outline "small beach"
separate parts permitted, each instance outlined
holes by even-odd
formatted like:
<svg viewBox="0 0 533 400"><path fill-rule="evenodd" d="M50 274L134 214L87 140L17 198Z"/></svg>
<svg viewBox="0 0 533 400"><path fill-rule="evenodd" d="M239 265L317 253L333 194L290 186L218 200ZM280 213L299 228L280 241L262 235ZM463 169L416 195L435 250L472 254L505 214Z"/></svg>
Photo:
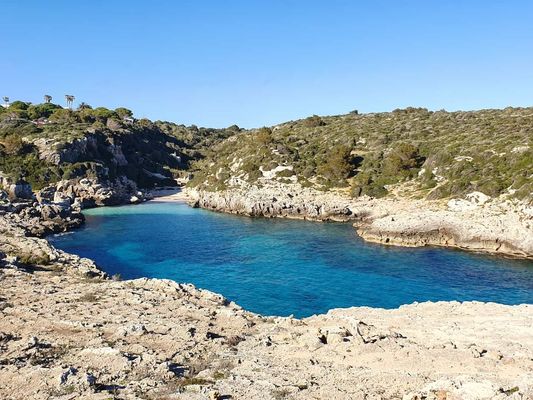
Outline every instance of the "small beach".
<svg viewBox="0 0 533 400"><path fill-rule="evenodd" d="M150 201L157 202L176 202L180 203L187 202L189 199L188 195L180 188L163 188L151 191L150 195L154 197Z"/></svg>

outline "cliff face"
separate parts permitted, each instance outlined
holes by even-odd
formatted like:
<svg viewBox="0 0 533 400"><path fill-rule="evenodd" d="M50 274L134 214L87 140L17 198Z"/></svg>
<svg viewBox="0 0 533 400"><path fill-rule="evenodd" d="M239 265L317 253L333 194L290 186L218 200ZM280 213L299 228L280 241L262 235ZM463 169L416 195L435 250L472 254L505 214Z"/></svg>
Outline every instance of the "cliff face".
<svg viewBox="0 0 533 400"><path fill-rule="evenodd" d="M218 211L251 216L282 217L326 221L353 221L358 233L366 240L388 245L421 246L431 245L453 247L529 258L533 257L533 208L522 202L500 199L485 200L482 204L475 201L479 196L472 196L472 201L451 201L447 203L436 201L395 198L381 199L361 198L353 199L341 192L322 192L295 184L272 184L260 187L254 186L244 186L223 191L211 192L188 189L192 205ZM457 203L463 204L463 207L456 207Z"/></svg>
<svg viewBox="0 0 533 400"><path fill-rule="evenodd" d="M66 231L80 225L84 218L79 212L68 207L59 208L57 205L33 206L25 204L15 204L6 206L0 206L0 260L0 267L8 265L18 268L29 268L47 266L55 264L70 266L72 271L81 276L106 276L103 272L99 271L92 261L57 250L45 240L35 236L42 236L46 233L57 233Z"/></svg>
<svg viewBox="0 0 533 400"><path fill-rule="evenodd" d="M18 125L0 124L0 189L4 188L10 199L35 200L50 203L66 203L84 208L88 207L134 203L145 200L147 190L158 187L177 186L175 178L188 166L189 156L185 153L187 146L184 142L154 126L129 125L125 127L118 125L115 129L86 127L78 128L80 124L52 125L43 131L27 124Z"/></svg>
<svg viewBox="0 0 533 400"><path fill-rule="evenodd" d="M382 244L404 246L424 246L428 245L459 248L467 250L484 252L528 258L533 258L533 219L530 214L532 209L528 207L505 204L497 204L492 206L487 206L465 212L453 212L446 210L435 212L420 211L415 213L402 211L393 214L356 227L358 234L365 240Z"/></svg>
<svg viewBox="0 0 533 400"><path fill-rule="evenodd" d="M310 189L306 191L297 185L278 184L263 187L249 186L242 188L234 188L230 190L212 192L192 189L188 189L187 192L191 198L191 205L216 211L258 217L278 217L324 221L346 221L361 218L361 215L357 215L350 207L351 203L347 198L330 193L325 193Z"/></svg>
<svg viewBox="0 0 533 400"><path fill-rule="evenodd" d="M42 190L37 193L37 198L40 202L65 204L78 206L80 208L89 208L99 206L109 206L142 202L150 197L146 192L138 188L135 182L123 176L121 176L113 180L106 180L91 178L76 179L65 181L61 181Z"/></svg>
<svg viewBox="0 0 533 400"><path fill-rule="evenodd" d="M44 203L39 203L32 201L21 201L12 203L6 200L2 201L2 191L0 191L0 216L4 223L3 227L7 229L8 226L17 227L23 234L33 236L42 237L54 233L65 232L74 228L81 226L84 221L84 217L81 213L79 207L73 206L69 203L56 203L52 204ZM5 235L0 232L0 236L2 240L7 242L12 235Z"/></svg>
<svg viewBox="0 0 533 400"><path fill-rule="evenodd" d="M68 142L58 143L51 139L40 138L32 142L37 147L39 156L43 162L57 166L63 169L63 175L69 178L95 177L104 180L113 180L119 177L123 176L133 181L141 187L168 186L174 186L175 182L169 169L180 169L186 166L186 157L180 155L180 142L176 139L157 131L141 130L132 131L122 130L120 131L95 131L91 133L87 133L81 138Z"/></svg>
<svg viewBox="0 0 533 400"><path fill-rule="evenodd" d="M28 183L23 180L16 181L9 177L5 176L0 172L0 188L3 188L6 197L12 200L17 199L21 199L30 200L34 198L34 194L31 187Z"/></svg>

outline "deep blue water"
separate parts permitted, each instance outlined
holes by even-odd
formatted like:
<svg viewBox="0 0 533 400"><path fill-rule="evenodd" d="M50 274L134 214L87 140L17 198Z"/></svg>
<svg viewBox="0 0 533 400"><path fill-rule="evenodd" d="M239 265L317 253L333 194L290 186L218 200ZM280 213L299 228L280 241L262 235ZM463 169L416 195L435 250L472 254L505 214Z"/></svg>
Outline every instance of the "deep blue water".
<svg viewBox="0 0 533 400"><path fill-rule="evenodd" d="M190 283L220 293L249 310L269 315L293 315L300 317L325 312L331 308L357 306L367 306L389 308L416 301L459 300L491 301L509 304L533 303L533 263L439 248L409 248L389 247L366 243L358 238L351 224L309 222L277 219L254 219L210 212L175 203L146 203L141 205L93 209L85 212L87 219L85 227L77 231L52 238L54 245L64 250L91 258L110 275L118 273L124 278L155 277Z"/></svg>

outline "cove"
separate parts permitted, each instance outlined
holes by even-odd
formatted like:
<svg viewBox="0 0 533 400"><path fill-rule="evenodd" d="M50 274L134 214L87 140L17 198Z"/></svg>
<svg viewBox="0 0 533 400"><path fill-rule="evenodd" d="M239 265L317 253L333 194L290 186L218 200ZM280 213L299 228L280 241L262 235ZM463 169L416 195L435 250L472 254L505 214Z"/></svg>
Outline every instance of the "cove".
<svg viewBox="0 0 533 400"><path fill-rule="evenodd" d="M98 208L84 211L87 223L79 230L49 238L53 245L60 249L92 259L108 274L120 274L123 279L144 277L172 279L219 293L248 310L266 315L305 317L340 307L365 306L391 308L417 301L466 300L489 301L507 304L533 303L533 261L517 260L439 248L412 248L390 247L367 243L358 237L351 224L329 223L275 219L254 219L190 208L186 204L149 202L140 205Z"/></svg>

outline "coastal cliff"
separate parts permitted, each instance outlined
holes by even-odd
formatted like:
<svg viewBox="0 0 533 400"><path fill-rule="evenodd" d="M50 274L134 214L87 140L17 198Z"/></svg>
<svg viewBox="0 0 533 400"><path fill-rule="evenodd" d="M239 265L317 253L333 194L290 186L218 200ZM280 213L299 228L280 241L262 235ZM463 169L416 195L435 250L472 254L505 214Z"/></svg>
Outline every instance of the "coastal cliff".
<svg viewBox="0 0 533 400"><path fill-rule="evenodd" d="M367 224L356 225L357 232L365 240L382 244L419 247L428 245L458 248L468 250L527 258L533 258L533 220L530 207L512 205L503 203L480 207L476 209L461 212L446 210L442 210L433 212L422 209L417 212L412 212L401 210L388 216L376 219Z"/></svg>
<svg viewBox="0 0 533 400"><path fill-rule="evenodd" d="M322 192L296 184L278 184L260 186L245 186L228 190L213 192L198 190L187 190L192 205L212 210L250 216L296 218L323 221L353 221L359 235L366 240L387 245L420 246L432 245L459 248L527 258L533 257L533 208L526 203L502 199L488 200L484 198L482 204L479 202L480 194L472 194L469 201L457 199L448 202L399 198L372 199L367 197L354 199L339 191Z"/></svg>

